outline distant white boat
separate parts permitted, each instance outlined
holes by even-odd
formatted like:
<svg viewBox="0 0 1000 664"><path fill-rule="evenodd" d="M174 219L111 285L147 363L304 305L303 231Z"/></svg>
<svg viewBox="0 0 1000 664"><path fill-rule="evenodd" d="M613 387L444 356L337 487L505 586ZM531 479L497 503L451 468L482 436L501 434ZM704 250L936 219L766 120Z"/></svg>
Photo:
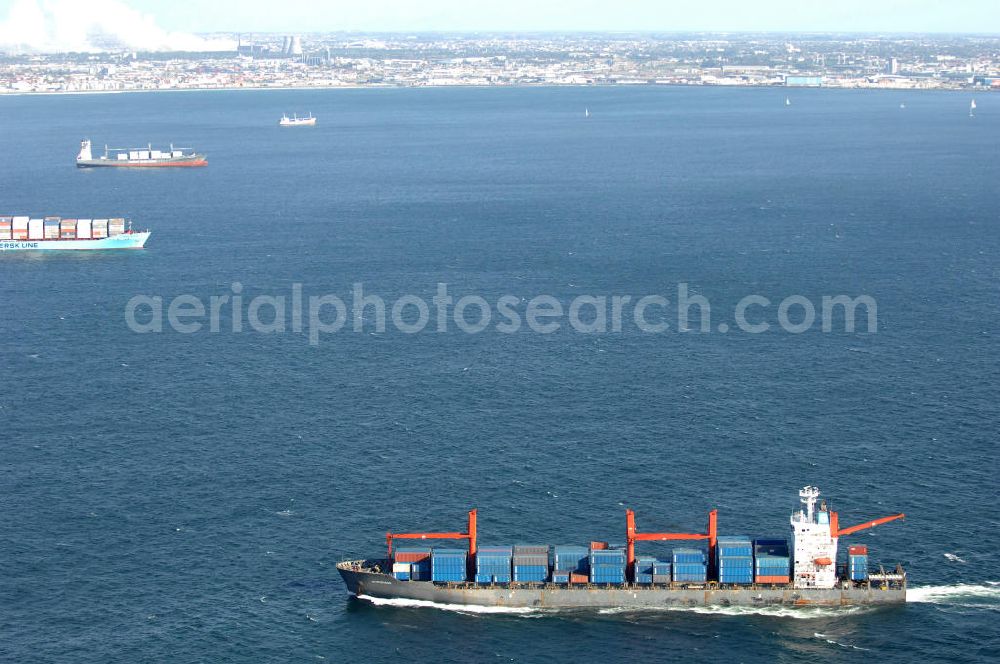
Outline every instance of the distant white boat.
<svg viewBox="0 0 1000 664"><path fill-rule="evenodd" d="M590 116L589 108L585 108L585 117L589 118Z"/></svg>
<svg viewBox="0 0 1000 664"><path fill-rule="evenodd" d="M970 104L969 115L970 117L974 117L974 112L977 107L976 104L975 100L973 99Z"/></svg>
<svg viewBox="0 0 1000 664"><path fill-rule="evenodd" d="M786 97L785 102L785 106L790 106L791 104L790 98Z"/></svg>
<svg viewBox="0 0 1000 664"><path fill-rule="evenodd" d="M279 126L311 126L316 124L316 119L310 112L307 117L300 118L296 115L290 117L285 113L279 121Z"/></svg>
<svg viewBox="0 0 1000 664"><path fill-rule="evenodd" d="M901 109L905 109L906 107L905 103L900 103L899 108Z"/></svg>

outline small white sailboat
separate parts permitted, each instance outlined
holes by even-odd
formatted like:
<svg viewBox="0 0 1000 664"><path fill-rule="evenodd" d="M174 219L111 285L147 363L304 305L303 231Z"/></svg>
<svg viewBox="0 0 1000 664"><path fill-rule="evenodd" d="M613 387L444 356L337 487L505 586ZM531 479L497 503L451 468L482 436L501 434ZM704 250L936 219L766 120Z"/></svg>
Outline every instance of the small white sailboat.
<svg viewBox="0 0 1000 664"><path fill-rule="evenodd" d="M785 106L790 106L791 104L790 98L788 97L786 97L785 102Z"/></svg>
<svg viewBox="0 0 1000 664"><path fill-rule="evenodd" d="M279 121L279 126L312 126L316 124L316 118L311 113L306 117L300 118L296 115L289 117L285 113Z"/></svg>
<svg viewBox="0 0 1000 664"><path fill-rule="evenodd" d="M973 99L970 104L969 113L969 117L974 117L974 112L977 107L976 104L975 100Z"/></svg>
<svg viewBox="0 0 1000 664"><path fill-rule="evenodd" d="M589 118L591 114L590 113L589 108L585 108L585 117L588 118Z"/></svg>

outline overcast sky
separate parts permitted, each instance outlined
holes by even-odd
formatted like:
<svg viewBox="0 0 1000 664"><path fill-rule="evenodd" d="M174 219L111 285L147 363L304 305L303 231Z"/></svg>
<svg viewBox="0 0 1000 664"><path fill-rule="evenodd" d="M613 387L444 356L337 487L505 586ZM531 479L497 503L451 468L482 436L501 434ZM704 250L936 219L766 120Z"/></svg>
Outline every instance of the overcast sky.
<svg viewBox="0 0 1000 664"><path fill-rule="evenodd" d="M516 0L297 0L290 2L267 0L0 0L0 26L16 12L22 16L64 14L99 16L102 23L131 8L160 29L173 32L248 31L275 32L366 31L797 31L936 32L968 32L1000 34L1000 0L582 0L574 1Z"/></svg>

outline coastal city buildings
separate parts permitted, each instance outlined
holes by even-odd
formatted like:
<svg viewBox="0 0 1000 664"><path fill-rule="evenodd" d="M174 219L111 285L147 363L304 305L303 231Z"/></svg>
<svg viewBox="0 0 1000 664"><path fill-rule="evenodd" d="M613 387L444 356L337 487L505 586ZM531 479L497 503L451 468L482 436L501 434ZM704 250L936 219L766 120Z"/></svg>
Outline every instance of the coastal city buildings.
<svg viewBox="0 0 1000 664"><path fill-rule="evenodd" d="M79 92L177 89L398 86L651 85L809 86L857 88L933 89L1000 89L1000 38L991 36L706 34L666 35L612 34L447 35L247 34L239 35L209 35L211 43L232 42L232 50L221 52L126 52L109 43L101 52L60 54L0 53L0 93Z"/></svg>

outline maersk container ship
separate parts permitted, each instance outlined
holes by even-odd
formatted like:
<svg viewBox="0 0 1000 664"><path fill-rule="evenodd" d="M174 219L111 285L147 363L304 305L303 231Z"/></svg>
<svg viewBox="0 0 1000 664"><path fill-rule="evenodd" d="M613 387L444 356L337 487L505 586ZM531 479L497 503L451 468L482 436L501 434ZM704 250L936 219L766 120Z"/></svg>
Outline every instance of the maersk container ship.
<svg viewBox="0 0 1000 664"><path fill-rule="evenodd" d="M134 231L129 221L124 218L92 219L64 219L60 217L31 218L27 216L2 216L0 220L0 251L92 250L121 249L142 249L150 235L149 231Z"/></svg>
<svg viewBox="0 0 1000 664"><path fill-rule="evenodd" d="M111 167L134 167L138 168L159 167L196 167L207 166L207 156L191 151L185 152L186 148L175 148L171 143L169 151L154 150L151 144L144 148L110 148L105 145L104 154L95 158L92 151L91 141L86 139L81 142L81 148L76 158L77 168Z"/></svg>
<svg viewBox="0 0 1000 664"><path fill-rule="evenodd" d="M717 535L717 511L710 511L707 533L661 533L637 532L634 512L626 510L626 544L617 546L601 542L550 547L546 545L484 546L477 545L477 510L469 511L467 532L393 533L386 534L388 554L384 559L347 560L336 565L351 594L377 598L421 600L444 604L541 608L640 608L717 606L840 606L896 604L906 602L906 572L897 564L888 569L870 564L866 545L849 545L842 562L838 562L839 538L904 517L900 513L842 529L836 512L829 509L816 487L808 486L798 492L802 505L790 518L791 538L757 538ZM674 548L671 556L663 558L635 554L638 542L705 541L708 547ZM466 539L469 548L392 547L396 540Z"/></svg>

